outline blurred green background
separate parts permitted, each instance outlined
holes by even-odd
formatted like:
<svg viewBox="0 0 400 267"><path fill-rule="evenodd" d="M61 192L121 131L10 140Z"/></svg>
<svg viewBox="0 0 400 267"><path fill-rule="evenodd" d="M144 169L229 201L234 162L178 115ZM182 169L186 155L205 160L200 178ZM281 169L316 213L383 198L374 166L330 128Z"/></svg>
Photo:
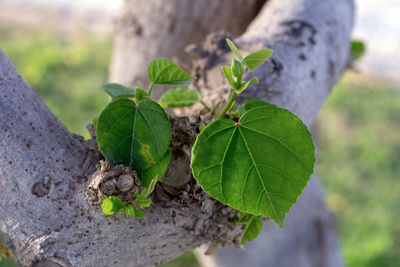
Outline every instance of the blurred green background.
<svg viewBox="0 0 400 267"><path fill-rule="evenodd" d="M346 75L336 87L323 108L313 129L319 148L319 160L318 171L325 188L327 203L337 219L337 226L344 259L349 267L361 267L400 266L400 90L398 85L382 80L352 73ZM58 35L50 31L36 30L9 29L0 27L0 46L5 52L28 82L43 98L46 103L55 114L71 131L88 137L85 125L102 110L110 99L96 87L106 81L108 65L110 59L112 42L110 37L80 34L74 35ZM198 266L192 253L166 265L170 267ZM1 261L0 266L11 266L9 261ZM0 258L3 255L0 246Z"/></svg>

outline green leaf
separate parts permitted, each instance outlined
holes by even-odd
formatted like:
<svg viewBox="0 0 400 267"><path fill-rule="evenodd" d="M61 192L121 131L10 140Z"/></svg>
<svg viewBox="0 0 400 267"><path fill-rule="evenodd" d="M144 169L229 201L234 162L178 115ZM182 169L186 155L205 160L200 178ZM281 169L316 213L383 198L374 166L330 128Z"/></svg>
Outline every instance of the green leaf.
<svg viewBox="0 0 400 267"><path fill-rule="evenodd" d="M205 124L201 124L199 127L199 131L201 132L202 131L206 128L206 125Z"/></svg>
<svg viewBox="0 0 400 267"><path fill-rule="evenodd" d="M356 61L362 58L365 52L365 46L364 42L356 40L353 40L351 43L351 52L353 55L355 61Z"/></svg>
<svg viewBox="0 0 400 267"><path fill-rule="evenodd" d="M242 105L239 105L238 107L239 115L241 116L246 112L246 108Z"/></svg>
<svg viewBox="0 0 400 267"><path fill-rule="evenodd" d="M143 100L145 99L149 99L148 95L146 91L140 88L137 88L136 91L136 102L139 103Z"/></svg>
<svg viewBox="0 0 400 267"><path fill-rule="evenodd" d="M192 155L191 167L195 178L205 192L221 202L235 209L258 216L262 215L272 219L281 227L286 214L304 189L312 173L315 159L313 141L307 128L298 117L286 110L271 105L257 107L248 111L236 122L225 119L216 120L207 126L198 136L192 150Z"/></svg>
<svg viewBox="0 0 400 267"><path fill-rule="evenodd" d="M138 104L128 99L121 99L112 102L104 109L99 118L96 131L99 148L101 152L110 164L122 164L131 168L139 173L143 170L157 163L164 155L168 148L171 136L171 131L169 119L163 108L156 102L149 100L144 100Z"/></svg>
<svg viewBox="0 0 400 267"><path fill-rule="evenodd" d="M236 77L241 77L244 73L244 68L243 64L239 61L235 59L233 59L232 62L232 67L231 67L233 75Z"/></svg>
<svg viewBox="0 0 400 267"><path fill-rule="evenodd" d="M233 89L237 89L235 88L237 87L232 75L232 71L230 66L225 66L221 67L221 68L230 85Z"/></svg>
<svg viewBox="0 0 400 267"><path fill-rule="evenodd" d="M171 150L169 147L161 160L157 162L153 165L148 168L144 169L141 173L140 178L140 184L145 187L148 187L151 183L154 178L157 177L156 183L157 182L163 178L164 174L167 169L170 160L171 154Z"/></svg>
<svg viewBox="0 0 400 267"><path fill-rule="evenodd" d="M237 57L242 61L243 61L243 58L239 51L234 44L230 39L226 38L226 41L228 45L234 54L236 54Z"/></svg>
<svg viewBox="0 0 400 267"><path fill-rule="evenodd" d="M142 218L146 217L145 213L142 210L134 208L133 205L129 204L123 207L123 211L125 215L134 217L135 218Z"/></svg>
<svg viewBox="0 0 400 267"><path fill-rule="evenodd" d="M246 111L247 111L253 108L261 106L271 106L276 107L276 106L264 101L256 99L251 99L246 101L245 101L244 105L243 105Z"/></svg>
<svg viewBox="0 0 400 267"><path fill-rule="evenodd" d="M131 98L135 97L135 92L133 88L131 88L115 83L109 83L98 86L100 89L106 92L111 96L113 100L125 98Z"/></svg>
<svg viewBox="0 0 400 267"><path fill-rule="evenodd" d="M92 121L92 123L95 130L97 127L98 117L94 117Z"/></svg>
<svg viewBox="0 0 400 267"><path fill-rule="evenodd" d="M172 90L168 90L168 91L164 93L160 99L160 105L165 108L174 108L181 107L190 106L200 101L201 99L201 94L197 91L183 88L179 88L179 89Z"/></svg>
<svg viewBox="0 0 400 267"><path fill-rule="evenodd" d="M247 82L242 83L240 88L237 90L236 91L238 94L244 91L250 84L254 84L258 83L258 78L253 78Z"/></svg>
<svg viewBox="0 0 400 267"><path fill-rule="evenodd" d="M245 223L247 225L246 226L241 239L241 245L253 240L259 235L261 231L263 226L263 222L260 216L251 216L249 220Z"/></svg>
<svg viewBox="0 0 400 267"><path fill-rule="evenodd" d="M148 77L151 82L156 85L169 86L188 86L195 77L191 76L179 67L172 61L168 59L156 59L149 64L148 71Z"/></svg>
<svg viewBox="0 0 400 267"><path fill-rule="evenodd" d="M103 202L101 206L102 209L105 214L109 215L113 215L119 212L123 207L124 206L122 202L119 198L114 196L111 196L106 199Z"/></svg>
<svg viewBox="0 0 400 267"><path fill-rule="evenodd" d="M152 199L145 195L147 195L147 189L145 189L141 191L140 194L136 195L135 198L135 203L141 206L142 207L148 207L150 206L152 201L150 200Z"/></svg>
<svg viewBox="0 0 400 267"><path fill-rule="evenodd" d="M244 62L247 67L252 71L256 68L261 65L273 54L273 50L269 49L262 49L260 50L255 52L245 57Z"/></svg>

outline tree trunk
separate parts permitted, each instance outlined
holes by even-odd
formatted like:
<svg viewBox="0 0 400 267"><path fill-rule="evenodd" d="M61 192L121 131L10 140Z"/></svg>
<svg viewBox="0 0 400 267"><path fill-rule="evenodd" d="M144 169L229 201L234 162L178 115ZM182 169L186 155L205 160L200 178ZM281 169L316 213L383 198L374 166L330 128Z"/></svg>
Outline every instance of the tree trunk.
<svg viewBox="0 0 400 267"><path fill-rule="evenodd" d="M166 201L156 191L154 203L147 213L147 218L139 220L119 215L106 217L99 207L87 201L89 184L96 180L94 164L100 160L96 152L87 148L82 138L72 134L54 117L38 96L20 76L4 54L0 52L0 158L0 226L1 238L12 250L19 264L26 266L46 264L52 266L153 266L169 260L202 244L217 239L228 243L234 241L240 230L227 220L226 209L220 204L200 192L195 202L185 200L183 195ZM273 0L264 7L245 33L235 40L243 52L266 46L273 48L275 53L270 61L255 71L261 83L250 88L242 98L261 98L289 109L310 125L333 85L347 66L350 57L348 47L352 25L353 7L351 0L302 0L294 1ZM225 100L228 91L217 67L222 64L228 64L232 55L224 42L225 34L215 34L208 37L204 45L191 49L200 56L192 65L199 78L196 84L207 102ZM315 198L302 197L304 203L298 206L311 207L319 202L321 213L305 215L316 225L306 232L290 230L289 236L295 235L299 238L308 238L315 229L322 229L315 236L315 244L302 248L308 251L303 255L312 255L310 251L319 241L331 239L332 231L329 219L320 220L327 214L322 205L322 199L317 186L306 189L315 193ZM135 65L142 70L155 52L159 50L159 43L148 42L148 38L141 48L123 46L128 50L117 52L128 56L134 50L141 64ZM161 23L165 17L171 18L188 10L187 5L181 4L166 13L159 13L156 18L146 16L140 17L143 37L156 19ZM140 71L121 73L117 69L131 69L120 60L117 66L114 59L114 65L121 78L117 82L129 83L141 76ZM301 210L296 216L289 213L287 226L292 229L302 214ZM220 7L213 9L212 0L208 9L202 9L203 13L216 14ZM136 3L139 10L142 5L151 5L157 1L140 1ZM280 236L273 240L277 247L285 243ZM164 42L172 48L174 44L166 34ZM165 7L178 1L163 2ZM141 55L145 48L152 52ZM176 158L176 163L189 164ZM175 51L176 55L180 55L181 48ZM323 267L327 261L320 261ZM184 27L180 24L172 28ZM176 37L170 37L179 43ZM162 54L169 57L174 54Z"/></svg>

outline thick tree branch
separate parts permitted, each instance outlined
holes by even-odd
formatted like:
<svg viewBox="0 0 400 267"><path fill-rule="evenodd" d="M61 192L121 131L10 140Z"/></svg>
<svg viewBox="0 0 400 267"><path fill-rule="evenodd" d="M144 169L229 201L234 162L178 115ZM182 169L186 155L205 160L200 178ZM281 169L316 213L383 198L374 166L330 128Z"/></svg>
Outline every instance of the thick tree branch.
<svg viewBox="0 0 400 267"><path fill-rule="evenodd" d="M157 199L149 210L147 219L137 220L120 215L110 217L103 215L99 207L91 206L85 199L89 174L94 172L94 165L98 159L95 153L86 148L82 139L69 133L46 107L37 95L18 74L2 51L0 57L0 130L2 134L0 150L0 229L2 238L13 251L20 264L27 266L43 261L64 266L150 266L164 262L215 238L233 241L237 232L236 228L229 229L230 225L223 206L209 199L203 194L194 202L186 201L183 195L170 201ZM255 47L269 46L276 50L270 62L255 73L262 80L257 87L253 87L245 97L259 97L290 109L310 124L332 86L346 66L353 8L351 0L333 0L325 1L311 0L287 1L275 0L260 13L258 18L238 40L243 51L253 51ZM214 35L202 50L206 53L194 64L201 75L197 85L208 100L220 100L227 88L219 77L219 70L212 71L220 64L229 64L230 55L220 35ZM187 190L193 192L192 185Z"/></svg>

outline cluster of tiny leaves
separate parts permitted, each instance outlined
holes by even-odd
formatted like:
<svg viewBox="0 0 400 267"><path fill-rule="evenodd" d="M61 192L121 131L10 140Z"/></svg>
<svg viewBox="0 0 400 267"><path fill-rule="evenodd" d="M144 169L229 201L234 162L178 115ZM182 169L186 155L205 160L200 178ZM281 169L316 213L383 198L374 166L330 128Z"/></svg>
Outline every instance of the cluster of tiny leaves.
<svg viewBox="0 0 400 267"><path fill-rule="evenodd" d="M227 44L237 57L232 60L231 66L223 66L222 71L233 91L230 99L214 121L207 125L201 125L192 152L191 166L193 175L204 191L224 204L241 211L242 215L237 223L245 225L242 244L252 240L260 233L263 223L261 216L269 217L282 227L285 215L301 194L313 171L314 159L314 149L311 136L307 128L298 117L286 110L260 100L248 100L242 106L235 103L236 96L246 90L250 85L258 82L257 77L243 82L244 73L253 71L264 63L274 52L270 49L262 49L243 57L231 40L227 39ZM191 76L168 59L157 59L150 63L148 70L150 86L147 91L140 88L135 89L116 84L107 84L100 87L112 97L112 102L107 106L96 121L96 131L99 148L107 161L113 164L124 164L137 172L142 186L146 187L144 191L134 193L134 203L124 203L114 195L103 202L102 208L105 214L114 214L122 210L125 214L138 218L144 216L142 209L151 204L149 196L155 185L164 175L172 153L168 147L171 136L169 119L163 108L174 108L188 106L201 102L201 96L197 91L181 88L167 91L158 102L151 99L151 93L154 85L179 87L188 86L195 77Z"/></svg>

